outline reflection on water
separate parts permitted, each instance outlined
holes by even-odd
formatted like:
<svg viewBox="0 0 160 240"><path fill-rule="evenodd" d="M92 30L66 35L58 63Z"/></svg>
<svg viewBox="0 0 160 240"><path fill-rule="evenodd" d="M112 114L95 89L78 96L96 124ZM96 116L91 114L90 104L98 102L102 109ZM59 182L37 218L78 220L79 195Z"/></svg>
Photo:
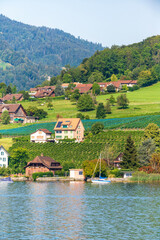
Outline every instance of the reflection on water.
<svg viewBox="0 0 160 240"><path fill-rule="evenodd" d="M33 183L24 183L0 184L0 200L1 204L0 215L0 239L36 239L40 240L47 239L70 239L74 240L85 239L101 239L114 240L143 239L147 240L154 239L160 239L160 186L152 184L120 184L98 185L94 185L81 182L59 183Z"/></svg>

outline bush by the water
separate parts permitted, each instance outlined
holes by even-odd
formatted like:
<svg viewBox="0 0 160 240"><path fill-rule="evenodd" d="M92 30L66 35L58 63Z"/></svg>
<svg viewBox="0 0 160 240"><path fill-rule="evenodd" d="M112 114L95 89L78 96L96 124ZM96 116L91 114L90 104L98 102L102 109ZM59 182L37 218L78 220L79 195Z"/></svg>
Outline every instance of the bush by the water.
<svg viewBox="0 0 160 240"><path fill-rule="evenodd" d="M32 176L33 180L36 181L36 179L40 177L45 177L43 176L48 177L53 177L53 172L36 172L38 173L33 173Z"/></svg>

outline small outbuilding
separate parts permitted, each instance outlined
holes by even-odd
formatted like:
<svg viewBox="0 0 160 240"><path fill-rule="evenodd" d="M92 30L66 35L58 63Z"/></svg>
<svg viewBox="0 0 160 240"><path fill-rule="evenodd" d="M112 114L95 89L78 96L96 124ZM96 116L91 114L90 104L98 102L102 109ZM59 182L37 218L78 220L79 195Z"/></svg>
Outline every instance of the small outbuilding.
<svg viewBox="0 0 160 240"><path fill-rule="evenodd" d="M70 178L74 179L75 180L84 180L85 177L84 176L83 169L70 169Z"/></svg>
<svg viewBox="0 0 160 240"><path fill-rule="evenodd" d="M53 159L52 158L47 156L43 156L43 154L40 155L42 156L37 156L25 166L25 172L27 176L32 176L33 173L38 172L44 172L44 173L49 171L53 172L53 176L55 172L55 171L62 170L62 167L59 162L57 162Z"/></svg>
<svg viewBox="0 0 160 240"><path fill-rule="evenodd" d="M133 175L134 171L122 171L123 175L123 178L128 178L132 177L132 173Z"/></svg>

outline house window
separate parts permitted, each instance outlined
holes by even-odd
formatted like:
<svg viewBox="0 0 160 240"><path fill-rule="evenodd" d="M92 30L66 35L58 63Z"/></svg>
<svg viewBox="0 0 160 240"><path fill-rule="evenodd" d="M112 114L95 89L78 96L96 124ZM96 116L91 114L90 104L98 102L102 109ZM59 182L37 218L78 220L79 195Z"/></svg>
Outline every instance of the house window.
<svg viewBox="0 0 160 240"><path fill-rule="evenodd" d="M83 175L83 171L79 171L79 175Z"/></svg>
<svg viewBox="0 0 160 240"><path fill-rule="evenodd" d="M6 158L3 158L3 161L6 161Z"/></svg>
<svg viewBox="0 0 160 240"><path fill-rule="evenodd" d="M74 131L70 131L71 135L73 132Z"/></svg>
<svg viewBox="0 0 160 240"><path fill-rule="evenodd" d="M4 155L4 152L1 152L1 155Z"/></svg>
<svg viewBox="0 0 160 240"><path fill-rule="evenodd" d="M62 131L56 131L56 133L62 133Z"/></svg>
<svg viewBox="0 0 160 240"><path fill-rule="evenodd" d="M69 133L67 132L69 131L64 131L65 134Z"/></svg>
<svg viewBox="0 0 160 240"><path fill-rule="evenodd" d="M61 136L56 136L57 140L59 138L60 139L63 137Z"/></svg>
<svg viewBox="0 0 160 240"><path fill-rule="evenodd" d="M1 160L2 160L1 156L0 159Z"/></svg>
<svg viewBox="0 0 160 240"><path fill-rule="evenodd" d="M5 163L4 165L3 163L3 167L6 167Z"/></svg>
<svg viewBox="0 0 160 240"><path fill-rule="evenodd" d="M0 167L2 167L2 164L0 164Z"/></svg>
<svg viewBox="0 0 160 240"><path fill-rule="evenodd" d="M63 128L67 128L67 125L63 125Z"/></svg>
<svg viewBox="0 0 160 240"><path fill-rule="evenodd" d="M80 130L80 125L78 127Z"/></svg>

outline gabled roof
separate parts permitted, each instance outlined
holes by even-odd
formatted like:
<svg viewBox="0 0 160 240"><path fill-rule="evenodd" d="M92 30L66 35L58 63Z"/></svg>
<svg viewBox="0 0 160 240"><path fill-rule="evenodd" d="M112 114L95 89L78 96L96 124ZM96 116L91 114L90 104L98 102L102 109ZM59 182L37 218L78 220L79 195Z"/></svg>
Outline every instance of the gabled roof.
<svg viewBox="0 0 160 240"><path fill-rule="evenodd" d="M38 98L42 98L47 96L47 97L51 96L54 92L54 90L49 91L45 90L41 90L37 91L37 92L34 96Z"/></svg>
<svg viewBox="0 0 160 240"><path fill-rule="evenodd" d="M1 145L0 146L0 150L2 147L4 151L5 151L8 156L10 156L10 155L5 148Z"/></svg>
<svg viewBox="0 0 160 240"><path fill-rule="evenodd" d="M38 131L42 131L47 134L52 134L52 132L51 132L47 129L37 129L36 131L31 134L33 134L37 132Z"/></svg>
<svg viewBox="0 0 160 240"><path fill-rule="evenodd" d="M49 169L58 169L56 170L60 169L58 170L62 169L62 166L58 163L60 162L57 162L53 159L51 157L45 156L37 156L25 166L25 168L29 166L33 163L40 163L42 164ZM52 163L57 163L60 165L58 166L52 166Z"/></svg>
<svg viewBox="0 0 160 240"><path fill-rule="evenodd" d="M90 90L92 89L93 84L80 84L82 83L78 84L77 85L74 89L75 91L75 89L79 89L79 91L82 95L82 93L86 93Z"/></svg>
<svg viewBox="0 0 160 240"><path fill-rule="evenodd" d="M16 101L17 100L18 100L22 98L23 96L23 94L8 94L3 97L3 101L12 101L13 99L14 96Z"/></svg>
<svg viewBox="0 0 160 240"><path fill-rule="evenodd" d="M6 109L9 113L14 113L20 108L22 108L25 114L26 114L26 113L22 105L20 104L4 104L0 105L0 115L5 107Z"/></svg>
<svg viewBox="0 0 160 240"><path fill-rule="evenodd" d="M81 121L80 118L59 118L57 121L56 126L55 124L54 130L63 130L67 131L67 130L69 131L76 130L77 127L80 121ZM67 128L63 128L63 125L67 125L69 127Z"/></svg>
<svg viewBox="0 0 160 240"><path fill-rule="evenodd" d="M137 80L120 80L118 81L122 84L136 84L137 82Z"/></svg>

